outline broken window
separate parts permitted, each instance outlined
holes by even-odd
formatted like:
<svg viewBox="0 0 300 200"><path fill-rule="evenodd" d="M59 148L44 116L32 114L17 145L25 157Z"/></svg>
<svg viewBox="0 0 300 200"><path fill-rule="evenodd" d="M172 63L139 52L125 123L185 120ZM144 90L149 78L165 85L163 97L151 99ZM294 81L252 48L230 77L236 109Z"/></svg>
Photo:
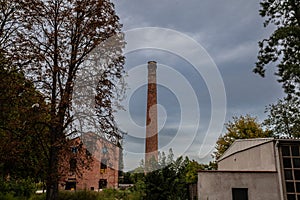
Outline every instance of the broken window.
<svg viewBox="0 0 300 200"><path fill-rule="evenodd" d="M102 159L100 165L100 173L106 173L107 167L107 159Z"/></svg>
<svg viewBox="0 0 300 200"><path fill-rule="evenodd" d="M77 160L74 158L72 158L72 160L71 158L69 162L70 166L70 170L71 172L75 172L76 170L77 164Z"/></svg>

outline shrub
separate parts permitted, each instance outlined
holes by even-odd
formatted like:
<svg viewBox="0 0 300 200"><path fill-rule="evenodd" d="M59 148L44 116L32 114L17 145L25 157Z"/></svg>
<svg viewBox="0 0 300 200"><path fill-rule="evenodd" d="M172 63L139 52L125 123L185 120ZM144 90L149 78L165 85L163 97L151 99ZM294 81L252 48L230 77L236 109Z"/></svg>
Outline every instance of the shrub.
<svg viewBox="0 0 300 200"><path fill-rule="evenodd" d="M4 195L6 199L11 199L11 195L13 197L19 197L14 199L27 199L34 193L36 189L34 181L33 181L30 179L19 179L21 180L2 181L0 181L0 184L1 198L4 198Z"/></svg>
<svg viewBox="0 0 300 200"><path fill-rule="evenodd" d="M138 200L142 199L142 195L137 191L123 190L110 189L106 189L100 192L90 191L63 191L59 192L59 199L57 200ZM31 196L28 200L45 200L46 198L46 194L42 194L38 195L36 194ZM12 198L14 199L4 199L7 200L19 200L21 199L16 199ZM1 197L0 200L2 200Z"/></svg>
<svg viewBox="0 0 300 200"><path fill-rule="evenodd" d="M46 193L42 194L35 194L30 197L29 200L45 200L46 198Z"/></svg>
<svg viewBox="0 0 300 200"><path fill-rule="evenodd" d="M5 193L7 194L0 193L0 200L16 200L13 194L11 193Z"/></svg>
<svg viewBox="0 0 300 200"><path fill-rule="evenodd" d="M97 198L97 193L92 191L64 191L59 193L59 200L96 200Z"/></svg>

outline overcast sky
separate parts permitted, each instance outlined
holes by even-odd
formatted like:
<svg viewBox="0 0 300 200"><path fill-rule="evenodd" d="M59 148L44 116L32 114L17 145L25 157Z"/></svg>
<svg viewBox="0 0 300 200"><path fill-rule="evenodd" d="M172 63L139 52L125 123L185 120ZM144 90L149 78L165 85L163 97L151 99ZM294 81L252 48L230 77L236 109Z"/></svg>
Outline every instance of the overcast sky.
<svg viewBox="0 0 300 200"><path fill-rule="evenodd" d="M261 121L266 117L264 111L267 104L274 103L283 95L281 87L277 82L272 70L267 71L266 78L262 78L252 72L255 63L258 50L258 41L267 37L273 31L263 27L263 20L259 15L259 1L239 0L180 0L163 0L159 1L133 0L125 1L113 0L116 7L116 11L121 20L125 34L127 45L125 51L126 61L125 68L128 74L127 80L128 86L127 96L123 104L127 111L120 111L117 115L117 121L121 129L128 133L124 141L124 154L125 170L131 170L138 166L140 161L144 156L145 121L146 103L147 61L156 60L158 67L157 71L159 115L159 149L166 152L171 147L177 156L185 155L200 162L209 162L217 138L222 132L224 123L236 116L248 114L255 116Z"/></svg>

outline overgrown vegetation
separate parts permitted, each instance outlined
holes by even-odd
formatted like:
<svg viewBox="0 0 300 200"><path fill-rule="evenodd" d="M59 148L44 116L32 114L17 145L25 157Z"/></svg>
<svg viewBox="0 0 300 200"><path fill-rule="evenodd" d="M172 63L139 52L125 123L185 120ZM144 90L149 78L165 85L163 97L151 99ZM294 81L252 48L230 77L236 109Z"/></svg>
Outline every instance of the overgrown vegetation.
<svg viewBox="0 0 300 200"><path fill-rule="evenodd" d="M141 165L132 172L128 172L124 174L124 178L126 183L133 183L134 185L130 190L139 195L141 199L150 200L154 200L161 199L168 200L179 199L177 200L185 199L189 199L189 186L197 183L197 172L200 170L208 170L215 169L214 163L204 164L200 164L193 160L191 160L187 157L180 157L175 159L171 148L167 157L164 152L159 154L159 160L155 167L156 170L148 172L144 175L144 168L142 160Z"/></svg>
<svg viewBox="0 0 300 200"><path fill-rule="evenodd" d="M59 192L59 196L57 200L122 200L138 200L142 199L142 198L139 193L135 191L125 190L106 189L100 192L90 191L78 191L74 192L66 191ZM33 194L33 193L29 196L16 195L13 191L8 193L0 193L0 200L45 200L46 198L46 194Z"/></svg>
<svg viewBox="0 0 300 200"><path fill-rule="evenodd" d="M0 200L19 199L28 199L33 195L37 188L36 185L32 179L17 179L19 180L0 181Z"/></svg>

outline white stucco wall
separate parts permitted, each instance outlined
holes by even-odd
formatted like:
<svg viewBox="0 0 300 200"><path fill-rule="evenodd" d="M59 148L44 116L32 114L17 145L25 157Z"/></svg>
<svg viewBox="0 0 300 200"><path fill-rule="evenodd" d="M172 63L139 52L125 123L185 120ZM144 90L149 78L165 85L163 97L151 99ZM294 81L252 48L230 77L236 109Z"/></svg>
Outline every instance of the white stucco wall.
<svg viewBox="0 0 300 200"><path fill-rule="evenodd" d="M237 170L242 171L276 171L276 165L274 151L274 144L273 142L269 142L264 144L247 149L248 150L238 152L231 155L219 161L218 162L218 169L220 170L237 171Z"/></svg>
<svg viewBox="0 0 300 200"><path fill-rule="evenodd" d="M235 172L213 171L206 172L198 172L198 200L232 200L232 188L248 188L248 200L280 200L279 188L278 181L278 174L274 172Z"/></svg>

